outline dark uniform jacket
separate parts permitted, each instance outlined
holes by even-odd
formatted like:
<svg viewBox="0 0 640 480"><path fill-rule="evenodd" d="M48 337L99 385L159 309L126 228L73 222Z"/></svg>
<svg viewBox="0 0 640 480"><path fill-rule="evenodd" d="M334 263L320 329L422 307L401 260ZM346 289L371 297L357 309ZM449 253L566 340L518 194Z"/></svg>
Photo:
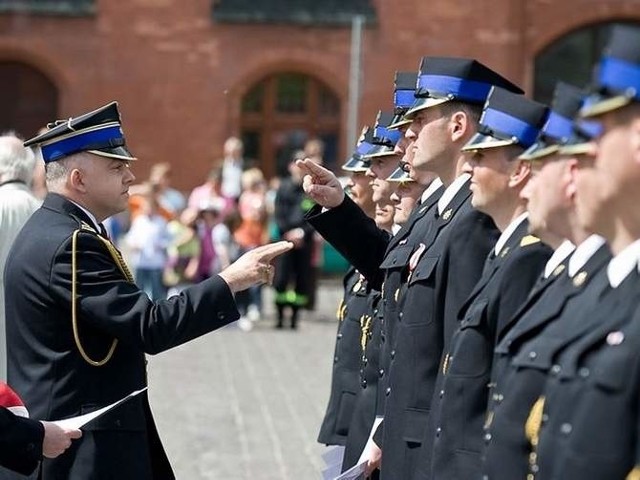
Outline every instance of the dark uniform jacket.
<svg viewBox="0 0 640 480"><path fill-rule="evenodd" d="M367 323L366 315L370 316L368 292L366 281L352 266L345 276L344 281L344 297L338 309L338 329L333 360L333 369L330 396L324 419L320 428L318 442L329 445L345 445L354 408L357 394L360 389L360 382L359 373L362 354L361 339L362 326Z"/></svg>
<svg viewBox="0 0 640 480"><path fill-rule="evenodd" d="M55 420L85 414L115 401L147 385L145 354L159 353L230 323L239 317L231 291L222 279L216 276L189 288L179 295L156 303L126 278L104 243L91 227L91 221L81 209L60 195L48 194L42 207L33 214L18 236L10 252L5 272L9 382L36 419ZM141 394L83 428L85 434L57 459L42 461L41 479L174 479L173 473L163 449L154 424L146 394ZM106 357L115 338L118 342L109 361L102 366L93 366L80 355L78 342L91 360L100 361ZM74 341L74 328L72 320L74 279L76 288L77 334L79 342ZM77 238L76 265L73 269L72 233L81 228Z"/></svg>
<svg viewBox="0 0 640 480"><path fill-rule="evenodd" d="M487 405L487 397L494 347L498 336L506 326L507 322L526 299L552 252L550 248L528 233L529 222L525 219L515 228L498 254L492 249L486 261L483 274L458 314L459 326L452 338L438 375L436 392L432 404L429 425L424 439L420 464L420 478L451 479L473 478L480 469L484 417Z"/></svg>
<svg viewBox="0 0 640 480"><path fill-rule="evenodd" d="M526 478L529 468L531 446L524 427L532 407L543 391L548 372L547 368L526 368L523 363L528 359L520 357L514 364L514 359L527 344L547 343L545 327L562 320L563 311L571 309L588 299L593 290L588 288L592 280L601 273L611 257L608 245L602 245L572 278L567 275L565 264L561 265L526 303L514 317L513 326L496 347L485 427L485 444L482 471L491 480L510 480L516 478ZM537 348L533 346L527 349L535 352Z"/></svg>
<svg viewBox="0 0 640 480"><path fill-rule="evenodd" d="M382 447L383 453L381 478L406 480L414 475L420 445L424 437L442 351L453 328L459 310L479 278L488 252L496 242L499 233L491 218L472 208L468 184L464 184L439 217L435 208L429 212L433 224L410 259L410 275L404 293L401 291L397 326L394 345L390 354L391 360L388 386L385 390L386 399Z"/></svg>
<svg viewBox="0 0 640 480"><path fill-rule="evenodd" d="M640 276L635 268L616 289L608 289L591 303L580 326L576 320L573 325L575 340L558 355L554 374L547 383L542 398L542 418L536 423L530 414L529 427L535 432L539 424L539 439L537 445L537 463L530 466L539 473L537 477L552 480L588 479L592 480L637 479L638 471L626 477L640 463L638 428L639 400L638 361L639 343L637 310L640 298Z"/></svg>
<svg viewBox="0 0 640 480"><path fill-rule="evenodd" d="M0 406L0 465L14 471L27 475L34 471L42 457L42 450L44 434L44 427L40 422L29 419L16 416L10 411Z"/></svg>
<svg viewBox="0 0 640 480"><path fill-rule="evenodd" d="M364 344L364 351L362 352L359 376L360 386L356 397L345 448L342 468L343 472L355 465L361 454L366 444L376 416L378 396L380 357L380 344L382 313L379 302L381 298L380 291L371 291L369 295L369 310L370 324L364 323L361 333L361 345Z"/></svg>

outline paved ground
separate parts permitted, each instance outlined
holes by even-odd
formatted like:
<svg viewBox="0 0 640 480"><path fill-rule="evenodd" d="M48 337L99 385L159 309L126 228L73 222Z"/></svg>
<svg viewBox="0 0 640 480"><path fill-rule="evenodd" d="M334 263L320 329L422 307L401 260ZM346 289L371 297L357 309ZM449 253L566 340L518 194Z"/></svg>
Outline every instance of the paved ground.
<svg viewBox="0 0 640 480"><path fill-rule="evenodd" d="M269 290L265 292L266 317L251 332L245 333L233 325L149 360L150 398L160 432L178 479L257 480L318 479L323 466L320 454L326 449L315 441L326 408L335 336L335 312L340 293L340 283L323 281L319 293L318 310L304 317L298 331L274 330Z"/></svg>

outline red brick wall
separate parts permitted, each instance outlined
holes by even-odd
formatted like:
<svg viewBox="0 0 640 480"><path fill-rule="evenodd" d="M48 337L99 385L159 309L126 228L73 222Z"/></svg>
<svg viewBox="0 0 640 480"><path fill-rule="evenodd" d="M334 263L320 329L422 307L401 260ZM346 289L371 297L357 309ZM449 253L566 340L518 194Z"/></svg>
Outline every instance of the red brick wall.
<svg viewBox="0 0 640 480"><path fill-rule="evenodd" d="M60 116L77 114L114 99L119 100L130 147L142 160L135 169L140 179L146 176L150 163L167 160L176 166L173 180L178 188L189 189L203 180L213 160L219 157L225 137L238 132L240 98L257 81L269 73L295 69L319 77L332 88L343 102L342 125L346 128L350 31L338 28L310 28L293 26L216 24L211 20L211 0L131 0L124 2L97 0L95 17L79 18L14 15L0 15L0 60L20 60L41 70L55 82L60 91ZM373 121L376 110L390 108L394 70L416 70L422 55L460 55L477 57L529 89L534 55L566 32L591 23L622 18L640 18L640 5L634 0L481 0L454 2L447 0L375 0L379 24L364 31L364 76L359 124Z"/></svg>

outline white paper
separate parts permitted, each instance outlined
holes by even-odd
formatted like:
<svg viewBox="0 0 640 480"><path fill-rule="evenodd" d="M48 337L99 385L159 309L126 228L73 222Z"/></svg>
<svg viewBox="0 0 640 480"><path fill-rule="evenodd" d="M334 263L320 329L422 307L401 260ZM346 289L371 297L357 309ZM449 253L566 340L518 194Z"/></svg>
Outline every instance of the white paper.
<svg viewBox="0 0 640 480"><path fill-rule="evenodd" d="M341 471L341 464L335 464L328 467L322 471L322 479L325 480L333 480L338 476L340 475Z"/></svg>
<svg viewBox="0 0 640 480"><path fill-rule="evenodd" d="M365 468L367 464L367 460L363 462L358 464L343 473L335 478L334 480L365 480Z"/></svg>
<svg viewBox="0 0 640 480"><path fill-rule="evenodd" d="M344 456L345 447L339 445L331 447L324 452L323 452L321 456L326 466L331 466L337 464L342 464Z"/></svg>
<svg viewBox="0 0 640 480"><path fill-rule="evenodd" d="M79 429L91 421L99 417L128 400L141 393L147 390L148 386L133 392L119 400L111 404L90 413L74 417L53 422L58 425L65 428Z"/></svg>
<svg viewBox="0 0 640 480"><path fill-rule="evenodd" d="M365 460L367 460L369 456L369 452L372 446L373 440L373 436L381 422L383 421L384 417L382 416L377 416L374 421L374 423L372 427L366 444L357 463L358 465Z"/></svg>

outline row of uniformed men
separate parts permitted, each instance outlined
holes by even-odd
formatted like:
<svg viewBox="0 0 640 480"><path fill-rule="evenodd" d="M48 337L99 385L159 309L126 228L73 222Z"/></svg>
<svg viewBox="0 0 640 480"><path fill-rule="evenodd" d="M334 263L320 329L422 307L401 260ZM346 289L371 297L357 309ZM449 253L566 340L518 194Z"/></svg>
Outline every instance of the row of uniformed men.
<svg viewBox="0 0 640 480"><path fill-rule="evenodd" d="M341 310L331 395L319 442L346 445L343 470L366 458L370 476L388 479L640 479L640 337L639 288L640 218L638 212L640 169L640 28L624 26L614 28L588 94L559 82L550 108L525 98L518 87L476 60L445 57L423 57L418 75L396 74L393 115L379 114L373 134L365 135L345 168L352 171L352 201L332 173L306 160L298 163L306 171L305 192L318 203L307 219L354 267L345 279L345 305ZM398 227L392 229L386 210L393 183ZM371 178L375 205L365 192Z"/></svg>

